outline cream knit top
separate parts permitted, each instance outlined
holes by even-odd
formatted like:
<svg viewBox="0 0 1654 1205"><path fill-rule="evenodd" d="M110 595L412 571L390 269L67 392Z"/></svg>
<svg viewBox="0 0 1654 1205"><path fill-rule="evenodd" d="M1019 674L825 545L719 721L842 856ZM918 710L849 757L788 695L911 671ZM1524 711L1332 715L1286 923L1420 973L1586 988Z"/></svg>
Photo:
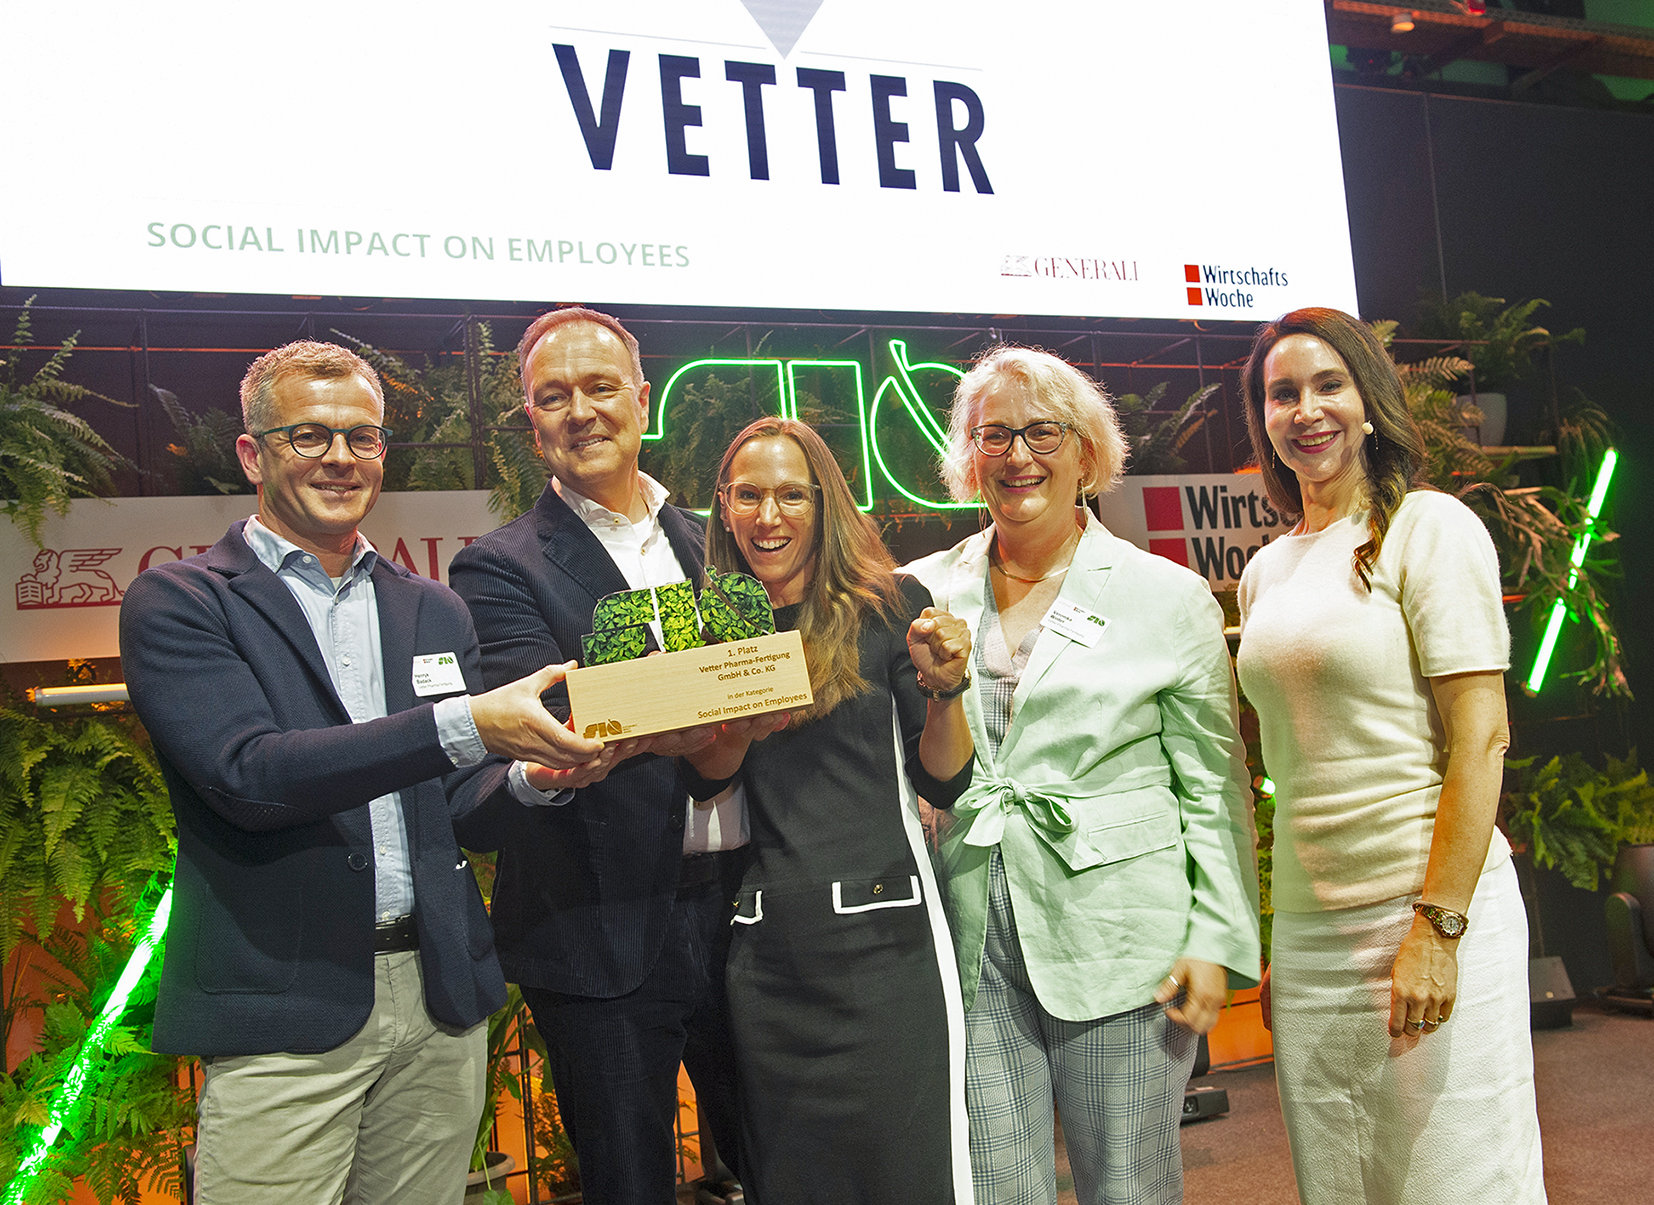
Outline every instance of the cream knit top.
<svg viewBox="0 0 1654 1205"><path fill-rule="evenodd" d="M1368 905L1422 890L1446 758L1444 729L1427 679L1455 673L1505 670L1509 664L1509 637L1502 605L1496 554L1482 521L1449 494L1420 490L1408 494L1396 513L1373 570L1370 594L1353 570L1353 552L1369 537L1366 512L1338 521L1317 533L1279 537L1257 552L1238 587L1243 633L1237 661L1240 684L1259 715L1264 765L1277 786L1272 900L1277 911L1306 912ZM1483 871L1509 858L1509 844L1496 828Z"/></svg>

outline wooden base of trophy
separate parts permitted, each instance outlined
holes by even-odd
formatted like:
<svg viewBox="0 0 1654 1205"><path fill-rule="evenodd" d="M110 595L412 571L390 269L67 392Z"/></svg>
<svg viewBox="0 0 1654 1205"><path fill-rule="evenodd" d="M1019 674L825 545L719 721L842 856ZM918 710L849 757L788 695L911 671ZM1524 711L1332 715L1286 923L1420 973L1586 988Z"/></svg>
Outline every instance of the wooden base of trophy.
<svg viewBox="0 0 1654 1205"><path fill-rule="evenodd" d="M756 638L576 669L566 676L575 731L591 738L610 741L711 724L754 714L807 706L813 701L800 635L796 630Z"/></svg>

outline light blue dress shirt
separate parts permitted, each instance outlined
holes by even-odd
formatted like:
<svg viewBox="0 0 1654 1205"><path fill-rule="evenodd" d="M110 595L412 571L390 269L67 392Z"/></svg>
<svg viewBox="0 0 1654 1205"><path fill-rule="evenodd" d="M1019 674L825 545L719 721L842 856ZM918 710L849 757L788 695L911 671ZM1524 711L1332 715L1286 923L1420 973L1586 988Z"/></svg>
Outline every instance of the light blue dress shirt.
<svg viewBox="0 0 1654 1205"><path fill-rule="evenodd" d="M254 516L245 525L244 537L257 558L275 573L297 601L318 644L336 690L352 721L359 723L387 715L379 617L371 574L378 554L359 532L350 565L337 583L326 574L317 557L268 529ZM415 906L408 835L399 792L391 792L369 801L375 873L375 917L382 923L413 912ZM472 718L468 695L439 700L434 707L440 745L457 767L475 764L487 755Z"/></svg>

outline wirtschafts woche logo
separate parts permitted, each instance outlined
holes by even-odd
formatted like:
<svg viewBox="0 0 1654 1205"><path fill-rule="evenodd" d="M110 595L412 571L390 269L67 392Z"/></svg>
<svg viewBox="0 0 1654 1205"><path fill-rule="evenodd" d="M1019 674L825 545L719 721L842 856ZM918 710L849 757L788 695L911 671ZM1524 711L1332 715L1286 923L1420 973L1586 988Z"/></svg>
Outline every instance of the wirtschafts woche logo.
<svg viewBox="0 0 1654 1205"><path fill-rule="evenodd" d="M1189 306L1234 309L1270 308L1271 302L1267 290L1288 287L1288 274L1274 266L1257 266L1237 267L1205 263L1184 263L1187 302Z"/></svg>

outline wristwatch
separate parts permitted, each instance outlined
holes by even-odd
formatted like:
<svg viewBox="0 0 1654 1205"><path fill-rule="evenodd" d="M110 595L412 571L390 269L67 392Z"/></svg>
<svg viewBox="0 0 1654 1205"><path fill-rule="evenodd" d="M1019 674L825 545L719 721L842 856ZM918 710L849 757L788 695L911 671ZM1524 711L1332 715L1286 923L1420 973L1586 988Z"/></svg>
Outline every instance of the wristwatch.
<svg viewBox="0 0 1654 1205"><path fill-rule="evenodd" d="M917 685L921 694L934 701L947 701L962 695L971 685L972 677L968 667L962 679L954 688L947 690L937 690L927 685L921 676L917 678Z"/></svg>
<svg viewBox="0 0 1654 1205"><path fill-rule="evenodd" d="M1468 926L1468 917L1462 913L1419 900L1413 903L1413 910L1431 923L1440 936L1446 939L1457 939L1463 936Z"/></svg>

